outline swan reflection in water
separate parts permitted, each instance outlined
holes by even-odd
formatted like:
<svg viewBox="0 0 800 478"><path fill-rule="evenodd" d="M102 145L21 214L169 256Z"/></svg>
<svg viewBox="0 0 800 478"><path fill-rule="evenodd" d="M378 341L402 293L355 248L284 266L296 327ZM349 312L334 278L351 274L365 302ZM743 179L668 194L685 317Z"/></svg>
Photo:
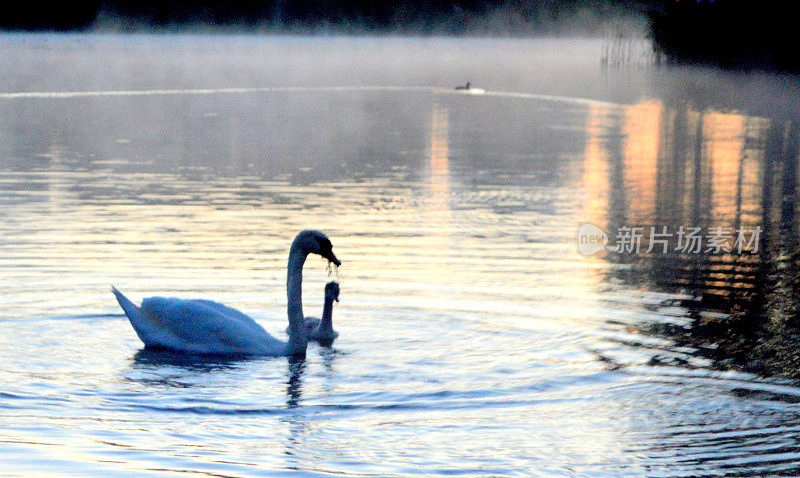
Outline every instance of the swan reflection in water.
<svg viewBox="0 0 800 478"><path fill-rule="evenodd" d="M287 384L287 408L292 409L300 406L302 397L302 376L306 367L305 359L301 357L292 356L288 357Z"/></svg>
<svg viewBox="0 0 800 478"><path fill-rule="evenodd" d="M150 386L178 388L199 388L212 386L209 381L210 376L229 375L247 366L258 362L276 360L252 355L230 356L221 356L190 354L163 349L144 348L136 352L132 358L131 369L137 373L136 377L128 376L127 380ZM286 395L286 409L293 409L301 406L302 392L302 376L306 367L305 358L292 356L287 358L288 364L285 375Z"/></svg>
<svg viewBox="0 0 800 478"><path fill-rule="evenodd" d="M188 388L203 386L191 377L219 372L232 371L240 367L242 363L254 360L252 356L221 356L186 354L165 349L143 348L135 353L132 359L131 370L145 373L127 379L146 385Z"/></svg>
<svg viewBox="0 0 800 478"><path fill-rule="evenodd" d="M193 372L210 372L229 369L234 369L241 363L254 360L258 356L244 355L227 355L223 356L192 354L188 354L167 349L149 348L142 348L133 355L133 368L147 368L151 369L170 366Z"/></svg>

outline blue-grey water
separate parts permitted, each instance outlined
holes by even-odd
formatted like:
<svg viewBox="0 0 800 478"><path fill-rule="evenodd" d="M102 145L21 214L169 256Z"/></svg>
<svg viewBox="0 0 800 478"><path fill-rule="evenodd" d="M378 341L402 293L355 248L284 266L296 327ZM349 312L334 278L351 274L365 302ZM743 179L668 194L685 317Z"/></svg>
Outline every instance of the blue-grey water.
<svg viewBox="0 0 800 478"><path fill-rule="evenodd" d="M673 223L768 226L774 218L795 210L796 157L789 153L797 128L786 113L793 100L793 80L776 76L650 67L645 56L617 70L602 67L602 40L439 40L193 36L57 36L0 35L0 475L178 474L214 476L433 476L710 476L795 475L800 472L800 387L794 382L721 369L704 352L649 330L656 326L686 327L699 317L724 318L735 298L764 286L747 270L734 275L713 267L734 262L752 266L756 258L579 255L576 234L585 221L604 229L667 218ZM135 301L154 295L211 298L250 313L273 334L285 336L285 261L293 234L311 226L327 232L341 261L341 299L333 314L339 337L331 348L311 344L306 359L189 357L144 349L108 290L113 283ZM320 314L326 262L311 257L305 267L304 300L307 313ZM451 87L470 80L487 94L457 94ZM782 197L766 188L784 178Z"/></svg>

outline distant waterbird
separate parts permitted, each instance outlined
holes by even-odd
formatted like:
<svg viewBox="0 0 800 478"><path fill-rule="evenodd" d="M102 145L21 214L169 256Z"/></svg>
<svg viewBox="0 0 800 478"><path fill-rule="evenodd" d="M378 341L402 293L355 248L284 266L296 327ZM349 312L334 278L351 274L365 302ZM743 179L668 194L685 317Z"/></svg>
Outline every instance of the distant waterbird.
<svg viewBox="0 0 800 478"><path fill-rule="evenodd" d="M462 86L460 85L455 87L456 91L463 93L475 95L481 95L486 93L486 90L481 88L476 88L472 87L471 82L467 82L466 85Z"/></svg>
<svg viewBox="0 0 800 478"><path fill-rule="evenodd" d="M325 234L311 229L298 233L291 245L287 268L287 312L289 323L289 340L285 342L270 335L264 328L242 312L209 300L187 300L175 298L152 297L143 299L141 306L136 306L113 286L112 291L138 336L147 347L170 349L174 351L197 354L232 355L242 354L251 355L288 356L305 354L309 335L304 319L302 308L302 270L308 254L318 254L338 267L341 263L333 253L331 242Z"/></svg>

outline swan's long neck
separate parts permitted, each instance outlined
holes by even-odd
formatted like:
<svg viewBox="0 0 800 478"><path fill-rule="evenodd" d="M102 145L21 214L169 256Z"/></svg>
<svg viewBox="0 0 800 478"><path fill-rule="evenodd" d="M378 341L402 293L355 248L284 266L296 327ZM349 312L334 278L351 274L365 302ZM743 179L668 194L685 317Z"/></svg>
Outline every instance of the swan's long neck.
<svg viewBox="0 0 800 478"><path fill-rule="evenodd" d="M319 326L319 331L328 331L332 330L332 314L334 298L326 295L324 305L322 316Z"/></svg>
<svg viewBox="0 0 800 478"><path fill-rule="evenodd" d="M290 251L287 269L287 294L288 304L287 309L289 324L289 335L288 350L290 354L304 353L306 349L308 340L306 328L304 324L304 318L302 306L302 270L307 254L303 251L297 245L293 244Z"/></svg>

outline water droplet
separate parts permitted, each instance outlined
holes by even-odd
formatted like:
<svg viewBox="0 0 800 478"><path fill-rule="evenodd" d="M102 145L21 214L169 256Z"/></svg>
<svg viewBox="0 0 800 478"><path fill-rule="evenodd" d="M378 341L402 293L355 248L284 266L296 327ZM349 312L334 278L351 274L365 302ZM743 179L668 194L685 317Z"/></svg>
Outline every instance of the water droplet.
<svg viewBox="0 0 800 478"><path fill-rule="evenodd" d="M328 274L328 277L333 277L336 282L341 282L341 275L338 266L337 266L330 261L327 262L326 270Z"/></svg>

